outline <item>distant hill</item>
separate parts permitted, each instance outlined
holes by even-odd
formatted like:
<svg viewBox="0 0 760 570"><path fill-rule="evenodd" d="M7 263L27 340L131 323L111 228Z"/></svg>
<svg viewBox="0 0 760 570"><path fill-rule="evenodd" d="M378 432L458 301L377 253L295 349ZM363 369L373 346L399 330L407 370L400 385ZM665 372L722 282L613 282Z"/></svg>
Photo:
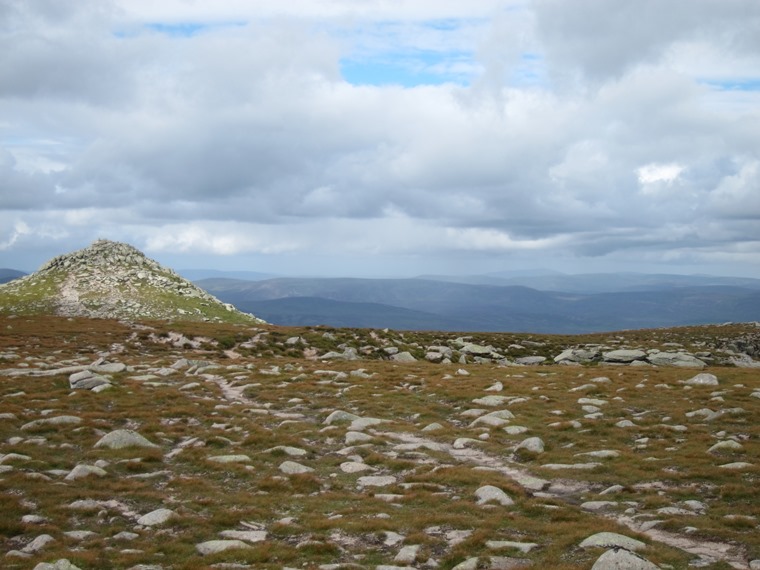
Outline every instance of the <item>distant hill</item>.
<svg viewBox="0 0 760 570"><path fill-rule="evenodd" d="M57 257L45 264L38 271L0 286L0 312L15 314L48 314L105 318L132 319L188 320L255 323L260 321L251 315L244 314L231 305L226 305L200 288L149 258L130 245L106 240L98 240L87 248Z"/></svg>
<svg viewBox="0 0 760 570"><path fill-rule="evenodd" d="M255 281L276 278L277 276L273 274L252 271L197 269L181 269L176 272L189 281L197 281L205 279L222 278L237 279Z"/></svg>
<svg viewBox="0 0 760 570"><path fill-rule="evenodd" d="M279 278L255 282L226 279L205 280L197 283L221 299L242 309L264 314L275 324L295 324L295 315L300 314L298 324L334 324L328 319L329 307L339 312L341 326L364 326L368 321L378 328L412 329L421 330L428 329L495 332L499 331L573 334L599 331L760 320L760 290L730 286L668 287L658 290L584 294L572 292L540 291L526 287L471 284L419 279L314 279Z"/></svg>
<svg viewBox="0 0 760 570"><path fill-rule="evenodd" d="M9 282L18 278L23 277L26 273L12 269L4 268L0 268L0 284Z"/></svg>

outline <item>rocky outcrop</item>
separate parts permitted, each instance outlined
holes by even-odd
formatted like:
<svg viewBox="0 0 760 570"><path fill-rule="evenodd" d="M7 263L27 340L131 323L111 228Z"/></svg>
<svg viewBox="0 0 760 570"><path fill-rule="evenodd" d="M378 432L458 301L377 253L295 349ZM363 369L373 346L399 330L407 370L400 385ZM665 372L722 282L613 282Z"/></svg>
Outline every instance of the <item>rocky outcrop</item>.
<svg viewBox="0 0 760 570"><path fill-rule="evenodd" d="M10 313L51 313L66 316L79 316L100 318L178 320L195 320L221 322L264 322L253 316L240 312L231 305L222 302L128 244L101 239L86 248L52 259L32 274L0 286L0 306Z"/></svg>

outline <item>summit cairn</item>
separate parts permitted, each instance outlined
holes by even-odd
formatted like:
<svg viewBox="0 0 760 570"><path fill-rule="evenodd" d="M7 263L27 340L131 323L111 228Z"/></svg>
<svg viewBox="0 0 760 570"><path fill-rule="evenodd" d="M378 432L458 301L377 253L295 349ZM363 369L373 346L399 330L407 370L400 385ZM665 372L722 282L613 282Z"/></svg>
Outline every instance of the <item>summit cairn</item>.
<svg viewBox="0 0 760 570"><path fill-rule="evenodd" d="M127 319L185 320L219 322L262 323L260 319L237 310L234 306L224 303L180 276L172 270L147 257L131 245L100 238L88 247L50 260L34 273L0 286L0 312L20 314L52 314L66 316Z"/></svg>

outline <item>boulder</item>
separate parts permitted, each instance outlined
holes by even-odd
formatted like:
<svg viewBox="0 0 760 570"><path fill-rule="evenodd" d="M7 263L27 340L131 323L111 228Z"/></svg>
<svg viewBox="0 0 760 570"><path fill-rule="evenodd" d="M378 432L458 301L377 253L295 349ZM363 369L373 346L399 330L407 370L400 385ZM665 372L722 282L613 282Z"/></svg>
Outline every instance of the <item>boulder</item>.
<svg viewBox="0 0 760 570"><path fill-rule="evenodd" d="M544 443L542 439L538 437L529 437L521 442L517 447L516 451L521 451L533 454L540 454L544 452Z"/></svg>
<svg viewBox="0 0 760 570"><path fill-rule="evenodd" d="M687 368L704 368L706 363L692 355L685 353L660 352L649 355L647 359L651 364L659 366L671 366Z"/></svg>
<svg viewBox="0 0 760 570"><path fill-rule="evenodd" d="M151 442L135 431L126 429L121 429L110 432L101 438L95 445L96 448L104 447L112 449L119 449L131 447L152 448L158 448L159 446Z"/></svg>
<svg viewBox="0 0 760 570"><path fill-rule="evenodd" d="M635 361L644 360L646 359L647 355L644 351L640 350L622 349L602 353L602 358L604 362L613 363L629 364Z"/></svg>
<svg viewBox="0 0 760 570"><path fill-rule="evenodd" d="M75 480L93 475L98 477L102 477L107 475L106 471L96 466L80 464L74 467L70 473L65 478L65 480Z"/></svg>
<svg viewBox="0 0 760 570"><path fill-rule="evenodd" d="M643 549L647 546L644 542L613 532L600 532L586 538L579 544L580 548L602 547L607 548L623 548L630 551L638 551Z"/></svg>
<svg viewBox="0 0 760 570"><path fill-rule="evenodd" d="M692 386L717 386L719 383L718 379L715 375L708 373L701 373L684 382L685 385Z"/></svg>
<svg viewBox="0 0 760 570"><path fill-rule="evenodd" d="M475 495L477 499L477 505L483 505L491 502L495 502L505 506L510 506L514 504L514 501L502 490L497 487L490 485L486 485L476 490Z"/></svg>
<svg viewBox="0 0 760 570"><path fill-rule="evenodd" d="M137 519L137 524L144 526L155 526L163 524L176 516L176 514L172 509L161 508L150 512Z"/></svg>
<svg viewBox="0 0 760 570"><path fill-rule="evenodd" d="M611 549L602 554L595 562L591 570L658 570L657 566L645 559L627 550L621 549Z"/></svg>
<svg viewBox="0 0 760 570"><path fill-rule="evenodd" d="M389 358L396 362L403 363L412 362L416 362L417 360L411 353L407 352L400 352L393 355Z"/></svg>
<svg viewBox="0 0 760 570"><path fill-rule="evenodd" d="M66 559L60 559L53 563L40 563L35 566L33 570L80 570L80 568L76 566Z"/></svg>

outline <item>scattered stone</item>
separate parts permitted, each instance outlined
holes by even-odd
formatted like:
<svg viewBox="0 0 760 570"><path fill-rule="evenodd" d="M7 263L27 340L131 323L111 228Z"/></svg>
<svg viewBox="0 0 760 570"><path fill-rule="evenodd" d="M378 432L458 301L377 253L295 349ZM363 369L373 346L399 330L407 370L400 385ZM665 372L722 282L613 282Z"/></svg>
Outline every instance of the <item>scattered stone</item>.
<svg viewBox="0 0 760 570"><path fill-rule="evenodd" d="M31 554L35 554L46 547L46 546L55 541L55 539L51 535L43 534L38 536L31 542L25 546L22 550L23 553Z"/></svg>
<svg viewBox="0 0 760 570"><path fill-rule="evenodd" d="M233 539L231 540L215 540L207 541L202 543L196 544L196 550L202 555L211 555L234 549L249 549L254 547L240 540Z"/></svg>
<svg viewBox="0 0 760 570"><path fill-rule="evenodd" d="M314 472L314 469L296 462L290 461L286 461L279 465L279 470L283 473L290 475L302 474Z"/></svg>
<svg viewBox="0 0 760 570"><path fill-rule="evenodd" d="M685 368L704 368L707 364L694 356L683 352L674 353L668 352L657 352L659 353L650 354L647 359L652 364L658 366L671 366Z"/></svg>
<svg viewBox="0 0 760 570"><path fill-rule="evenodd" d="M341 471L345 473L352 474L361 472L369 470L374 470L376 469L364 463L354 462L345 462L340 465Z"/></svg>
<svg viewBox="0 0 760 570"><path fill-rule="evenodd" d="M262 530L248 530L244 531L232 530L225 530L220 532L220 536L226 539L241 540L250 543L255 543L265 541L267 538L267 532Z"/></svg>
<svg viewBox="0 0 760 570"><path fill-rule="evenodd" d="M40 563L35 566L33 570L80 570L80 568L71 563L68 559L60 559L53 563Z"/></svg>
<svg viewBox="0 0 760 570"><path fill-rule="evenodd" d="M701 373L684 382L685 385L692 386L715 386L719 384L718 378L714 375L709 373Z"/></svg>
<svg viewBox="0 0 760 570"><path fill-rule="evenodd" d="M745 462L734 462L727 464L721 465L718 467L722 469L735 470L742 470L752 468L753 464Z"/></svg>
<svg viewBox="0 0 760 570"><path fill-rule="evenodd" d="M284 453L289 456L294 457L305 456L308 452L305 450L300 448L288 446L277 446L264 451L268 453L279 452Z"/></svg>
<svg viewBox="0 0 760 570"><path fill-rule="evenodd" d="M407 352L400 352L390 356L390 359L396 362L405 363L416 362L417 360L411 353Z"/></svg>
<svg viewBox="0 0 760 570"><path fill-rule="evenodd" d="M638 551L643 549L647 546L644 542L613 532L601 532L585 538L579 545L582 548L599 547L608 548L623 548L630 551Z"/></svg>
<svg viewBox="0 0 760 570"><path fill-rule="evenodd" d="M414 563L419 553L420 549L420 545L408 545L404 546L394 558L394 562L404 564L410 564Z"/></svg>
<svg viewBox="0 0 760 570"><path fill-rule="evenodd" d="M365 443L373 440L373 437L367 434L361 432L353 431L348 431L345 436L345 441L346 445L353 445L361 443Z"/></svg>
<svg viewBox="0 0 760 570"><path fill-rule="evenodd" d="M139 525L151 527L163 524L167 522L171 519L177 516L173 510L164 508L160 508L150 512L142 516L136 521Z"/></svg>
<svg viewBox="0 0 760 570"><path fill-rule="evenodd" d="M502 396L489 395L482 398L476 399L472 402L481 406L494 407L502 405L510 399L508 397Z"/></svg>
<svg viewBox="0 0 760 570"><path fill-rule="evenodd" d="M528 553L539 546L537 543L529 543L509 541L502 541L490 540L485 543L487 548L492 549L503 549L508 548L515 549L527 554Z"/></svg>
<svg viewBox="0 0 760 570"><path fill-rule="evenodd" d="M708 449L708 453L715 453L723 451L732 452L739 452L744 450L743 446L739 443L733 440L725 440L717 443L712 446Z"/></svg>
<svg viewBox="0 0 760 570"><path fill-rule="evenodd" d="M65 478L65 480L74 480L90 476L102 477L107 475L107 472L103 469L99 467L90 465L81 464L74 467L70 473Z"/></svg>
<svg viewBox="0 0 760 570"><path fill-rule="evenodd" d="M340 410L335 410L322 422L326 425L330 425L334 423L341 422L352 422L361 418L354 414Z"/></svg>
<svg viewBox="0 0 760 570"><path fill-rule="evenodd" d="M538 437L529 437L521 442L517 447L516 451L521 451L533 454L540 454L544 453L544 443L542 439Z"/></svg>
<svg viewBox="0 0 760 570"><path fill-rule="evenodd" d="M658 567L647 560L627 550L621 549L611 549L602 554L596 561L590 570L659 570Z"/></svg>
<svg viewBox="0 0 760 570"><path fill-rule="evenodd" d="M384 487L396 484L398 480L393 476L365 476L359 478L357 482L359 487Z"/></svg>
<svg viewBox="0 0 760 570"><path fill-rule="evenodd" d="M26 431L42 427L49 426L72 425L79 425L83 420L77 416L65 415L63 416L59 416L41 419L32 421L21 426L21 430Z"/></svg>
<svg viewBox="0 0 760 570"><path fill-rule="evenodd" d="M618 363L629 364L638 360L646 360L647 354L641 350L634 350L621 349L602 353L602 358L605 362L612 363Z"/></svg>
<svg viewBox="0 0 760 570"><path fill-rule="evenodd" d="M102 437L95 445L96 448L105 447L112 449L119 449L131 447L152 448L158 448L159 446L154 444L138 433L132 430L126 429L119 429L111 432Z"/></svg>
<svg viewBox="0 0 760 570"><path fill-rule="evenodd" d="M585 510L593 512L607 511L612 509L618 506L618 503L613 501L588 501L581 504L580 507Z"/></svg>
<svg viewBox="0 0 760 570"><path fill-rule="evenodd" d="M497 487L490 485L486 485L476 490L475 494L477 498L477 505L483 505L491 502L495 502L505 506L510 506L514 504L514 501L502 490Z"/></svg>
<svg viewBox="0 0 760 570"><path fill-rule="evenodd" d="M211 456L207 457L207 460L212 462L224 464L237 463L249 463L253 461L248 455L242 454L234 454L232 455L227 455Z"/></svg>

